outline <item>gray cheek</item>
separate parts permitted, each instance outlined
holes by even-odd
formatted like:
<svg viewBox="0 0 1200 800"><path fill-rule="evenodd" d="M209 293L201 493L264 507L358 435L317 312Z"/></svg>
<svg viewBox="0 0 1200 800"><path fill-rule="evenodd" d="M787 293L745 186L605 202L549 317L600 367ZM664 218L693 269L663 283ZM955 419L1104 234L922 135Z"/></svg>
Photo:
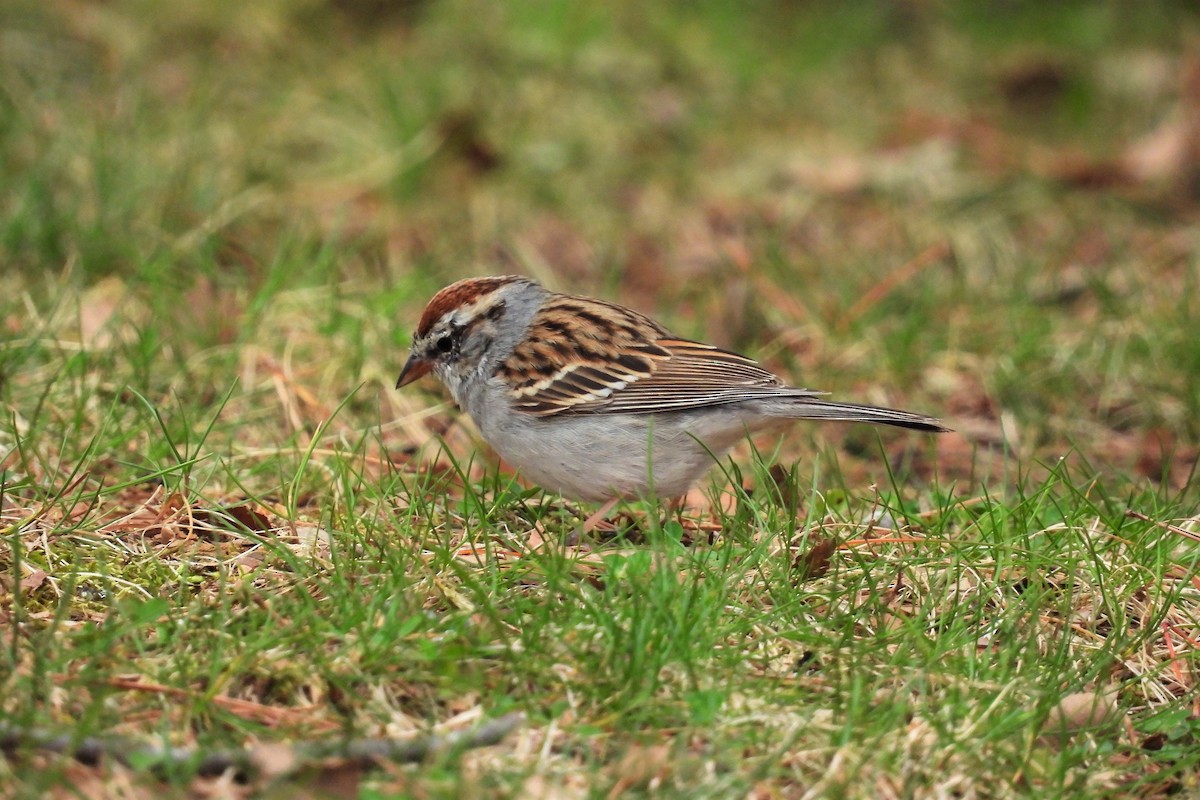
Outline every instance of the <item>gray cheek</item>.
<svg viewBox="0 0 1200 800"><path fill-rule="evenodd" d="M461 395L463 386L463 377L455 371L452 366L444 364L439 364L434 368L434 373L437 378L446 388L450 393L456 404L462 406L462 399Z"/></svg>

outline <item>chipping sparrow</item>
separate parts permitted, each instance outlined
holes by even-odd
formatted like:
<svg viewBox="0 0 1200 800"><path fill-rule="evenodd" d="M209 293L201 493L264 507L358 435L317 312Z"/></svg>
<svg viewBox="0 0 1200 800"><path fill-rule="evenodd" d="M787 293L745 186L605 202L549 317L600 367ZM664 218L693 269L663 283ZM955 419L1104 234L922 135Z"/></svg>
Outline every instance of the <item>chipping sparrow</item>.
<svg viewBox="0 0 1200 800"><path fill-rule="evenodd" d="M484 439L522 474L545 488L577 500L602 501L656 494L665 498L681 495L745 435L800 418L877 423L933 432L948 431L935 418L899 410L823 401L815 391L790 387L749 358L706 344L677 338L659 324L634 310L599 300L551 292L532 280L514 276L467 278L443 289L430 300L417 325L410 355L397 380L398 389L432 372L473 419Z"/></svg>

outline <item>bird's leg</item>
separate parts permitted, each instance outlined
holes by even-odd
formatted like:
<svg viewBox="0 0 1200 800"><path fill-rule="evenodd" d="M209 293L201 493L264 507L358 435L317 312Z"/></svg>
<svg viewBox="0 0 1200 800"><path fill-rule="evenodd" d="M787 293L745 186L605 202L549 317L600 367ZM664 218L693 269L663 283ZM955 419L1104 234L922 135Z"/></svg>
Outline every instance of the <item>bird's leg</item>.
<svg viewBox="0 0 1200 800"><path fill-rule="evenodd" d="M583 533L591 533L599 523L601 523L618 502L619 498L614 497L602 504L600 508L585 520L581 529Z"/></svg>
<svg viewBox="0 0 1200 800"><path fill-rule="evenodd" d="M570 532L563 540L563 544L570 546L579 546L583 538L591 533L605 518L617 503L619 498L612 498L604 503L598 510L585 519L581 527Z"/></svg>
<svg viewBox="0 0 1200 800"><path fill-rule="evenodd" d="M581 536L591 534L602 523L621 499L614 497L603 503L598 510L587 517L580 528L571 534L565 542L570 545L577 544ZM686 505L687 495L682 495L668 500L668 516L680 514L682 508Z"/></svg>

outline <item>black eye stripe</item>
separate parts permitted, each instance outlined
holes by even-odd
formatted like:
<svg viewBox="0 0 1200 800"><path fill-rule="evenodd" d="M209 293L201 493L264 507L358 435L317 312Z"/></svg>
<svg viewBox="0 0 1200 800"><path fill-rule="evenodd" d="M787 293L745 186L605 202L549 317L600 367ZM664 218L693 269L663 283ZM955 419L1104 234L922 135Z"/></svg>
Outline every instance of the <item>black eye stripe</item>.
<svg viewBox="0 0 1200 800"><path fill-rule="evenodd" d="M487 319L493 321L497 320L504 314L506 303L500 300L490 307L486 312L484 316Z"/></svg>
<svg viewBox="0 0 1200 800"><path fill-rule="evenodd" d="M467 338L483 337L487 341L491 340L490 333L494 325L484 323L495 323L503 314L505 306L502 302L491 307L480 317L469 319L462 323L446 320L440 334L436 330L428 334L426 349L430 356L439 356L457 353Z"/></svg>
<svg viewBox="0 0 1200 800"><path fill-rule="evenodd" d="M449 354L457 350L462 339L463 330L452 325L428 339L427 352L433 356L439 356Z"/></svg>

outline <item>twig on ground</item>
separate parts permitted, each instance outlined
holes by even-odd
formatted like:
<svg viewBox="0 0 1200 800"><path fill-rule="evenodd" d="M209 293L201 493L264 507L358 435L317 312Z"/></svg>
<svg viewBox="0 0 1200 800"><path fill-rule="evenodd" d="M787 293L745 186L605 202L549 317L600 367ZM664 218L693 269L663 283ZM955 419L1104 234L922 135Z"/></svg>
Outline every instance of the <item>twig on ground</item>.
<svg viewBox="0 0 1200 800"><path fill-rule="evenodd" d="M948 241L941 241L929 247L885 276L863 294L847 311L837 325L840 330L847 331L859 318L889 295L901 285L914 277L929 266L940 262L951 256L953 251Z"/></svg>
<svg viewBox="0 0 1200 800"><path fill-rule="evenodd" d="M1124 516L1155 524L1153 525L1196 541L1200 541L1200 534L1193 532L1172 524L1154 519L1142 513L1132 509L1127 509Z"/></svg>
<svg viewBox="0 0 1200 800"><path fill-rule="evenodd" d="M34 728L26 729L0 722L0 752L7 754L22 749L38 750L69 755L81 763L95 765L107 756L128 767L156 769L193 764L196 774L203 776L218 775L230 770L249 776L259 771L255 748L208 751L203 752L196 748L159 746L122 738L87 737L78 739L70 735L58 735ZM337 759L361 769L370 769L384 762L411 763L421 761L435 754L495 745L524 721L524 714L517 712L498 717L471 729L410 739L357 739L339 742L300 742L290 745L292 764L282 774L289 774L325 759Z"/></svg>

